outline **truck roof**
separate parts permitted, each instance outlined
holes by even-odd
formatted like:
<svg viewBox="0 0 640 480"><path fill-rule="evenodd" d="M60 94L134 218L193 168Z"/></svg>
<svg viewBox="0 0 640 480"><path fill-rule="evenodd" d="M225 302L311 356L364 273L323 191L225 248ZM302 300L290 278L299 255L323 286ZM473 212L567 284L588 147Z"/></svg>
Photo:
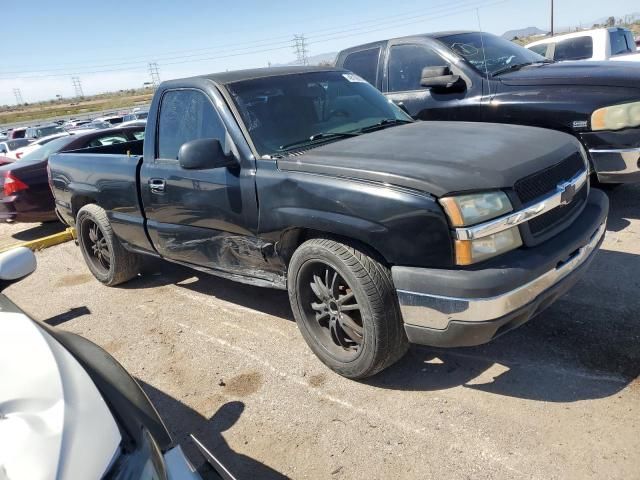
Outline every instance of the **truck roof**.
<svg viewBox="0 0 640 480"><path fill-rule="evenodd" d="M339 53L349 52L355 50L360 50L369 46L377 46L384 42L395 40L407 39L416 38L422 38L427 37L436 39L445 37L453 35L473 33L479 33L478 31L468 30L453 30L449 31L443 31L410 35L406 36L396 37L378 40L373 42L369 42L344 49Z"/></svg>
<svg viewBox="0 0 640 480"><path fill-rule="evenodd" d="M227 84L252 79L263 78L272 76L289 75L321 71L339 71L343 70L333 67L311 66L285 66L281 67L258 68L242 70L223 72L209 74L197 76L191 78L203 78L211 80L219 84Z"/></svg>

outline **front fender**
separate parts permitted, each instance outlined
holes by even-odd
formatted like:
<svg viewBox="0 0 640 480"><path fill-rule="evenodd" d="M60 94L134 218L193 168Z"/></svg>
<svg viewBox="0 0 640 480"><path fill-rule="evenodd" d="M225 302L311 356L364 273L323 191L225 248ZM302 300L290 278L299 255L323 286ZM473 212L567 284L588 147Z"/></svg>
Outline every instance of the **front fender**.
<svg viewBox="0 0 640 480"><path fill-rule="evenodd" d="M452 248L447 221L441 208L434 197L420 192L374 183L301 172L279 171L272 161L260 160L256 181L260 208L259 234L276 242L284 231L291 228L304 228L353 239L371 247L383 256L387 263L393 265L443 267L452 265Z"/></svg>

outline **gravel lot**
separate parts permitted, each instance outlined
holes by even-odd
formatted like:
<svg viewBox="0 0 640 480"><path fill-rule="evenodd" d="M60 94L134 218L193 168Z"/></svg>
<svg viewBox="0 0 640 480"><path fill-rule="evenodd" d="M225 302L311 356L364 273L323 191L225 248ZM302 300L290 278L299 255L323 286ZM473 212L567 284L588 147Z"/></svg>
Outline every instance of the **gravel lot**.
<svg viewBox="0 0 640 480"><path fill-rule="evenodd" d="M415 346L400 363L365 383L352 382L332 373L313 356L296 329L285 293L237 284L162 262L151 261L139 278L118 288L102 287L88 272L77 247L70 242L38 253L38 271L4 292L34 318L83 335L107 349L138 379L166 421L168 428L196 465L203 464L187 434L194 433L240 478L320 478L324 479L433 478L534 478L538 479L640 478L640 317L640 186L627 186L614 190L607 239L585 278L573 290L534 321L486 346L441 351ZM14 226L0 225L0 238L18 234Z"/></svg>

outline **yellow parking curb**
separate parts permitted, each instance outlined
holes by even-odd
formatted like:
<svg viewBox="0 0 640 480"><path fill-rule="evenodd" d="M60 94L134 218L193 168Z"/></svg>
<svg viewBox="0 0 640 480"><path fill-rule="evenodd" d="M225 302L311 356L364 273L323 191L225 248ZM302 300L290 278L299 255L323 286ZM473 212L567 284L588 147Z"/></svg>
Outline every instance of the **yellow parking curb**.
<svg viewBox="0 0 640 480"><path fill-rule="evenodd" d="M26 247L35 251L44 249L56 245L75 239L75 229L70 227L62 232L40 238L33 240L10 245L0 249L0 253L16 247Z"/></svg>

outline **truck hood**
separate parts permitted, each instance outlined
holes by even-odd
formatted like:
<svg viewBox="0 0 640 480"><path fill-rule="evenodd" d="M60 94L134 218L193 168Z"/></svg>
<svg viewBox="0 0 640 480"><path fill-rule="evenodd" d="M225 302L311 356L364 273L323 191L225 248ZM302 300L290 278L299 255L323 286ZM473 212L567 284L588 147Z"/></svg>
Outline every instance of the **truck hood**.
<svg viewBox="0 0 640 480"><path fill-rule="evenodd" d="M66 349L23 313L2 311L0 317L0 407L0 478L61 479L101 478L118 450L121 439L117 424L97 389L83 368Z"/></svg>
<svg viewBox="0 0 640 480"><path fill-rule="evenodd" d="M576 62L563 62L527 67L517 71L502 74L497 78L506 85L519 86L558 85L575 85L615 87L625 87L640 88L640 64L636 62L609 61L605 62L574 61Z"/></svg>
<svg viewBox="0 0 640 480"><path fill-rule="evenodd" d="M525 126L486 123L423 121L378 131L317 147L302 153L294 153L278 160L278 167L283 170L329 175L383 183L423 191L439 197L449 193L473 190L486 190L512 187L517 180L555 164L578 150L578 141L569 135L560 132Z"/></svg>

